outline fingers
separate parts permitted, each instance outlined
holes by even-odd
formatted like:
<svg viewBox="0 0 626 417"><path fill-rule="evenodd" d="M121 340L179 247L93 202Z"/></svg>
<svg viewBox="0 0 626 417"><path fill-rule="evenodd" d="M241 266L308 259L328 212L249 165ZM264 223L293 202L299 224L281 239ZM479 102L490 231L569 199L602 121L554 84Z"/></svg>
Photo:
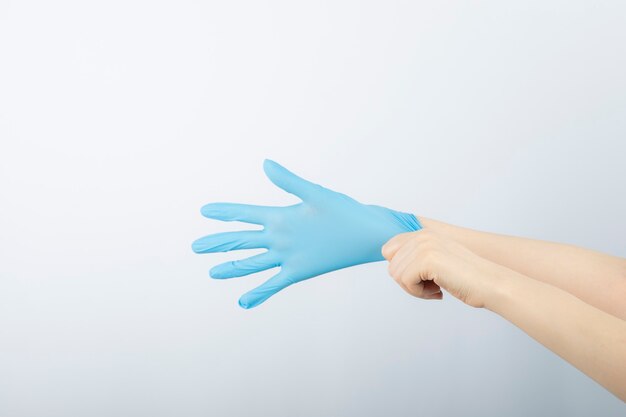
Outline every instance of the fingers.
<svg viewBox="0 0 626 417"><path fill-rule="evenodd" d="M268 159L264 160L264 170L267 176L274 184L287 192L295 195L304 201L312 199L317 192L318 194L323 187L306 180L296 175L277 163Z"/></svg>
<svg viewBox="0 0 626 417"><path fill-rule="evenodd" d="M238 221L256 224L265 224L275 208L271 207L229 203L211 203L202 207L201 211L202 215L208 218L226 221Z"/></svg>
<svg viewBox="0 0 626 417"><path fill-rule="evenodd" d="M197 253L202 253L225 252L233 250L245 249L268 248L267 235L262 231L238 231L236 232L227 232L219 233L203 237L193 242L192 247L193 251Z"/></svg>
<svg viewBox="0 0 626 417"><path fill-rule="evenodd" d="M390 239L387 243L384 244L381 250L382 254L385 259L390 260L394 257L397 252L404 244L410 240L415 237L415 232L408 232L399 234Z"/></svg>
<svg viewBox="0 0 626 417"><path fill-rule="evenodd" d="M443 296L440 286L432 281L422 281L422 289L420 294L414 294L415 296L426 299L441 299Z"/></svg>
<svg viewBox="0 0 626 417"><path fill-rule="evenodd" d="M425 241L429 236L423 232L411 232L398 235L391 239L383 248L383 254L389 261L388 270L393 279L408 293L416 297L424 299L442 299L443 295L440 286L433 281L433 276L422 258L422 251L426 250Z"/></svg>
<svg viewBox="0 0 626 417"><path fill-rule="evenodd" d="M210 271L210 277L217 279L221 279L239 277L262 271L276 267L280 265L278 258L270 251L244 259L232 261L220 264L214 267Z"/></svg>
<svg viewBox="0 0 626 417"><path fill-rule="evenodd" d="M442 299L443 295L440 287L435 283L431 281L421 281L419 280L416 282L399 279L393 277L396 282L404 291L412 296L424 299Z"/></svg>
<svg viewBox="0 0 626 417"><path fill-rule="evenodd" d="M390 259L389 270L390 275L400 277L403 275L404 271L408 266L415 259L418 248L419 242L415 239L409 236L402 245L392 248L395 252L392 258Z"/></svg>
<svg viewBox="0 0 626 417"><path fill-rule="evenodd" d="M270 297L288 286L293 284L294 282L284 270L281 270L278 274L271 278L260 286L245 294L239 299L239 304L242 308L249 309L257 306L262 303Z"/></svg>
<svg viewBox="0 0 626 417"><path fill-rule="evenodd" d="M441 300L443 297L443 292L440 291L432 295L420 297L421 298L428 300Z"/></svg>
<svg viewBox="0 0 626 417"><path fill-rule="evenodd" d="M430 279L430 275L425 275L421 269L420 260L412 258L405 270L400 274L393 274L392 277L406 292L416 297L424 299L441 299L443 296L440 286Z"/></svg>

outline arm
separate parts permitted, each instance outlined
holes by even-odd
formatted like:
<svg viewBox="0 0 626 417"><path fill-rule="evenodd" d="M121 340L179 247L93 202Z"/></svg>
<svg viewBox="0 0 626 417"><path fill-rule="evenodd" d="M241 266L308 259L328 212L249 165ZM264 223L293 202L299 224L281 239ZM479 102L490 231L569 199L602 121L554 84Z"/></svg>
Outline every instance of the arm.
<svg viewBox="0 0 626 417"><path fill-rule="evenodd" d="M507 319L535 339L608 389L621 399L626 401L626 322L585 303L572 295L553 286L527 277L516 271L483 258L446 236L437 234L426 228L422 231L402 234L390 240L383 248L383 255L390 261L389 268L390 275L409 293L418 297L430 299L441 299L442 293L438 291L441 287L470 306L485 307Z"/></svg>
<svg viewBox="0 0 626 417"><path fill-rule="evenodd" d="M519 272L542 282L553 285L574 295L587 303L619 318L626 319L626 259L612 256L570 245L488 233L455 226L441 222L420 217L421 225L438 233L450 237L480 256Z"/></svg>
<svg viewBox="0 0 626 417"><path fill-rule="evenodd" d="M608 314L553 286L530 279L505 267L498 267L494 275L494 291L485 302L485 307L506 319L603 386L626 402L626 321Z"/></svg>

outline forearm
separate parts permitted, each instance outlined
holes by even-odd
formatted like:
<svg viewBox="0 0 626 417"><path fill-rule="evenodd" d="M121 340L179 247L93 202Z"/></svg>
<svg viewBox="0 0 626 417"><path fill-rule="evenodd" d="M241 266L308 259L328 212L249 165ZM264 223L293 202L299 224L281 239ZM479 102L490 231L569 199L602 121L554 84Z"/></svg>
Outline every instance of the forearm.
<svg viewBox="0 0 626 417"><path fill-rule="evenodd" d="M485 307L513 323L529 335L608 389L621 399L626 401L626 321L608 314L553 286L526 277L506 267L495 265L493 291L485 303Z"/></svg>
<svg viewBox="0 0 626 417"><path fill-rule="evenodd" d="M584 301L610 314L626 320L626 259L608 255L574 246L530 239L488 233L455 226L426 218L420 217L420 221L424 227L445 235L457 241L478 255L528 276L562 289L574 295Z"/></svg>

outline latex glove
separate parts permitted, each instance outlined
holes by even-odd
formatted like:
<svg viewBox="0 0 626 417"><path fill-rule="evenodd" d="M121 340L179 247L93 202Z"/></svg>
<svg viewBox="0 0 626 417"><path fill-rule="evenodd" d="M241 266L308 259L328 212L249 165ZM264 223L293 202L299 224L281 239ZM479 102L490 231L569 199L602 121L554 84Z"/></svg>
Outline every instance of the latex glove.
<svg viewBox="0 0 626 417"><path fill-rule="evenodd" d="M213 267L210 271L211 277L219 279L239 277L276 267L281 267L280 272L255 289L243 295L238 302L245 309L257 306L276 293L292 284L332 271L359 264L384 260L380 249L392 237L400 233L419 230L421 225L414 215L391 210L380 206L362 204L346 195L328 189L300 178L275 162L265 159L264 170L268 178L277 186L301 199L301 203L284 207L272 207L225 203L212 203L202 207L201 212L205 217L226 221L239 221L262 225L265 229L218 233L195 240L191 248L197 253L225 252L240 249L266 248L268 251L245 259L227 262Z"/></svg>

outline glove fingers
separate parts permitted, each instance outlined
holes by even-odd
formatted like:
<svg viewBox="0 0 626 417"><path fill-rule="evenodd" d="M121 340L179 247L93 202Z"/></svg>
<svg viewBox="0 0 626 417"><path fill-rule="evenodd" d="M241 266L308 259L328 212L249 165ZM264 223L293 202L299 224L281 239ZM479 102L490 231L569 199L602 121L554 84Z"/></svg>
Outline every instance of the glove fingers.
<svg viewBox="0 0 626 417"><path fill-rule="evenodd" d="M298 176L288 170L276 162L266 159L264 162L264 170L268 178L276 185L287 192L295 195L305 201L310 200L323 189L322 187Z"/></svg>
<svg viewBox="0 0 626 417"><path fill-rule="evenodd" d="M260 286L245 294L239 299L239 305L243 308L247 309L255 307L262 303L270 297L285 288L294 283L293 281L283 269L278 274L271 278Z"/></svg>
<svg viewBox="0 0 626 417"><path fill-rule="evenodd" d="M279 262L276 256L270 252L266 252L247 258L228 262L217 265L210 270L210 276L213 278L219 279L239 277L259 272L279 266Z"/></svg>
<svg viewBox="0 0 626 417"><path fill-rule="evenodd" d="M204 217L225 221L239 221L256 224L264 224L270 215L272 207L229 203L211 203L202 207L201 212Z"/></svg>
<svg viewBox="0 0 626 417"><path fill-rule="evenodd" d="M245 249L266 248L268 247L266 234L262 231L238 231L236 232L226 232L205 236L193 242L192 247L193 251L197 253L202 253L225 252L233 250Z"/></svg>

